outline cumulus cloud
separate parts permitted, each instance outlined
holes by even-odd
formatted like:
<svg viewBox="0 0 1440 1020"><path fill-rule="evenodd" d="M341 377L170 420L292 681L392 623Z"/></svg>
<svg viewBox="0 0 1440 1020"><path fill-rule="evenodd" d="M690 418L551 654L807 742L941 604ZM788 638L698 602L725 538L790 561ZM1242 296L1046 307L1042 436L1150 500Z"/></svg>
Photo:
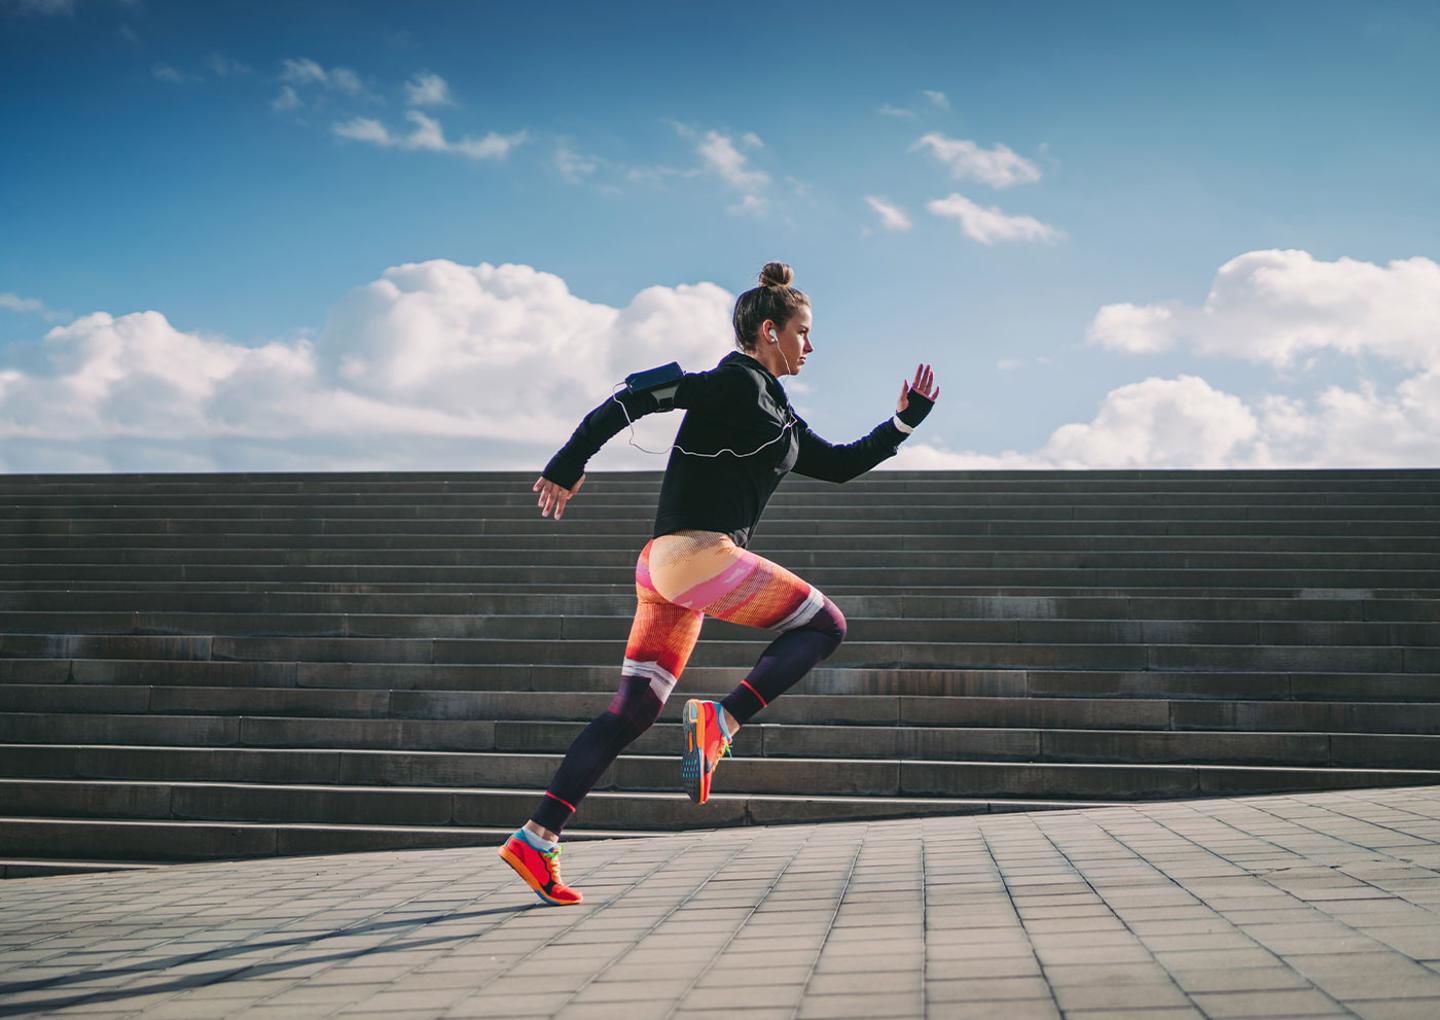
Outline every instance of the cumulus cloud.
<svg viewBox="0 0 1440 1020"><path fill-rule="evenodd" d="M977 242L988 245L1009 241L1030 241L1055 242L1065 237L1063 232L1032 217L1021 215L1009 215L996 206L983 207L955 192L945 198L927 202L927 209L934 215L957 220L965 234Z"/></svg>
<svg viewBox="0 0 1440 1020"><path fill-rule="evenodd" d="M445 79L437 74L422 71L417 74L404 86L407 104L419 106L454 105Z"/></svg>
<svg viewBox="0 0 1440 1020"><path fill-rule="evenodd" d="M466 136L453 142L446 139L440 122L417 110L408 110L404 116L413 124L409 134L393 134L379 121L373 118L357 117L333 125L333 133L340 137L384 147L396 147L407 150L424 150L459 154L476 160L505 158L513 148L528 140L528 132L522 131L506 136L491 131L481 138Z"/></svg>
<svg viewBox="0 0 1440 1020"><path fill-rule="evenodd" d="M935 106L942 109L950 109L950 103L946 93L936 90L922 90L922 94Z"/></svg>
<svg viewBox="0 0 1440 1020"><path fill-rule="evenodd" d="M913 119L918 116L915 111L908 108L898 107L891 104L883 104L877 111L880 115L904 119Z"/></svg>
<svg viewBox="0 0 1440 1020"><path fill-rule="evenodd" d="M1046 443L1032 452L1009 450L999 454L949 450L941 442L909 440L886 466L899 470L920 469L1287 468L1428 467L1440 460L1440 370L1429 370L1406 380L1388 394L1368 383L1352 388L1330 386L1309 400L1272 394L1249 403L1189 374L1170 379L1151 378L1110 391L1090 421L1063 425L1053 431Z"/></svg>
<svg viewBox="0 0 1440 1020"><path fill-rule="evenodd" d="M1089 324L1090 343L1140 354L1179 347L1282 367L1308 352L1325 349L1353 355L1370 354L1416 371L1388 390L1368 381L1327 387L1307 397L1269 392L1248 401L1216 389L1197 375L1185 374L1172 379L1151 378L1111 390L1091 421L1061 425L1037 451L994 454L949 451L937 443L917 444L894 461L896 468L1329 467L1430 467L1440 460L1440 264L1418 257L1377 264L1346 258L1323 262L1303 251L1255 251L1234 258L1220 267L1204 304L1104 305Z"/></svg>
<svg viewBox="0 0 1440 1020"><path fill-rule="evenodd" d="M520 264L467 266L436 260L397 266L339 300L318 336L275 341L254 347L179 328L158 311L90 314L50 330L37 344L6 347L0 369L0 471L447 469L539 469L575 426L628 372L676 359L690 371L711 367L731 349L731 294L711 283L645 288L621 308L573 296L560 278ZM591 463L598 469L662 468L665 460L636 451L621 433ZM674 415L652 415L636 423L637 443L652 450L666 450L680 419Z"/></svg>
<svg viewBox="0 0 1440 1020"><path fill-rule="evenodd" d="M1264 250L1244 253L1219 267L1203 305L1191 306L1178 302L1144 305L1114 304L1101 307L1087 329L1089 342L1106 348L1141 353L1168 349L1182 344L1197 352L1286 366L1305 354L1325 349L1351 355L1371 354L1413 369L1440 364L1440 263L1418 256L1381 265L1348 258L1324 262L1301 250Z"/></svg>
<svg viewBox="0 0 1440 1020"><path fill-rule="evenodd" d="M974 179L998 189L1041 180L1041 170L1033 163L1001 144L987 150L970 140L948 138L941 133L931 132L923 136L912 145L911 150L926 148L947 167L956 179Z"/></svg>
<svg viewBox="0 0 1440 1020"><path fill-rule="evenodd" d="M865 201L880 218L881 224L885 229L895 231L905 231L911 229L913 224L910 218L902 208L878 196L865 196Z"/></svg>

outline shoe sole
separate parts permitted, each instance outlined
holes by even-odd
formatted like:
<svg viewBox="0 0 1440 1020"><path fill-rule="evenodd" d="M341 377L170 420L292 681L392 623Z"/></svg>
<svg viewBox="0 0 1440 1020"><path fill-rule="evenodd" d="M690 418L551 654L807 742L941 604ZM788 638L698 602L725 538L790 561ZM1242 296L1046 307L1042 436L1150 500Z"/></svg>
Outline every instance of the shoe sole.
<svg viewBox="0 0 1440 1020"><path fill-rule="evenodd" d="M685 750L682 761L682 783L689 798L696 804L704 804L708 799L709 787L708 776L704 770L703 750L705 738L704 714L699 699L691 699L685 704L683 715Z"/></svg>
<svg viewBox="0 0 1440 1020"><path fill-rule="evenodd" d="M527 868L506 846L501 846L498 852L499 856L518 874L543 902L557 906L576 905L582 900L571 901L556 899L548 896Z"/></svg>

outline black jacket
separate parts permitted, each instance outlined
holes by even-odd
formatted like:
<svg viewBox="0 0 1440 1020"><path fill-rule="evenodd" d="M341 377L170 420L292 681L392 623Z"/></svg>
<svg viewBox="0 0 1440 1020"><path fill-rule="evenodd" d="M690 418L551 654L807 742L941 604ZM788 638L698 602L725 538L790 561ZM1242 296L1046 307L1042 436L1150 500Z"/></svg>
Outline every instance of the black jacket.
<svg viewBox="0 0 1440 1020"><path fill-rule="evenodd" d="M674 406L687 410L673 444L689 452L672 449L663 480L654 525L655 537L686 528L726 532L738 546L745 547L775 487L788 472L838 483L848 481L896 454L907 434L888 419L864 437L849 444L832 445L816 434L793 410L779 381L754 357L734 349L710 371L684 374L674 393ZM622 401L632 421L660 409L655 392L632 393L627 388L592 410L542 471L545 478L569 490L584 472L584 465L608 439L627 427ZM692 456L727 449L734 451L716 456ZM763 446L754 456L738 457L734 453L746 454Z"/></svg>

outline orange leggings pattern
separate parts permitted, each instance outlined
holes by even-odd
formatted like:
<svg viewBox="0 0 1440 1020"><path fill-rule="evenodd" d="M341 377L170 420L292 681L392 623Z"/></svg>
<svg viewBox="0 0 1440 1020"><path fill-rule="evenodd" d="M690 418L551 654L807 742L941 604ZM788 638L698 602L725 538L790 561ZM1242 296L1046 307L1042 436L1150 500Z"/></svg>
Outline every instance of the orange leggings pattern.
<svg viewBox="0 0 1440 1020"><path fill-rule="evenodd" d="M696 644L705 615L748 626L786 631L806 625L827 603L824 594L788 569L736 545L728 535L712 531L683 530L651 539L640 553L636 568L637 608L626 647L622 674L645 678L662 704L675 686Z"/></svg>

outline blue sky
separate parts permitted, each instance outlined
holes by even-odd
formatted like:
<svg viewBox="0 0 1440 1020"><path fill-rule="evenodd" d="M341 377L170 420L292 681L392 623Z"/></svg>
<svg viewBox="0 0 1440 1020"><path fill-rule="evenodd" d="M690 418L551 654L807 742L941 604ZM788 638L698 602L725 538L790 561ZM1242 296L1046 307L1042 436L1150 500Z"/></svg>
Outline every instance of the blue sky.
<svg viewBox="0 0 1440 1020"><path fill-rule="evenodd" d="M1440 8L1428 3L960 4L701 4L299 3L292 5L103 0L0 0L0 471L537 468L623 374L674 358L696 371L728 352L728 306L768 259L788 261L813 302L816 355L787 387L812 426L837 443L862 435L892 411L901 380L931 361L944 392L934 414L887 467L1432 465L1440 451L1440 265ZM616 437L592 467L663 467ZM643 446L661 448L679 421L672 414L642 421Z"/></svg>

